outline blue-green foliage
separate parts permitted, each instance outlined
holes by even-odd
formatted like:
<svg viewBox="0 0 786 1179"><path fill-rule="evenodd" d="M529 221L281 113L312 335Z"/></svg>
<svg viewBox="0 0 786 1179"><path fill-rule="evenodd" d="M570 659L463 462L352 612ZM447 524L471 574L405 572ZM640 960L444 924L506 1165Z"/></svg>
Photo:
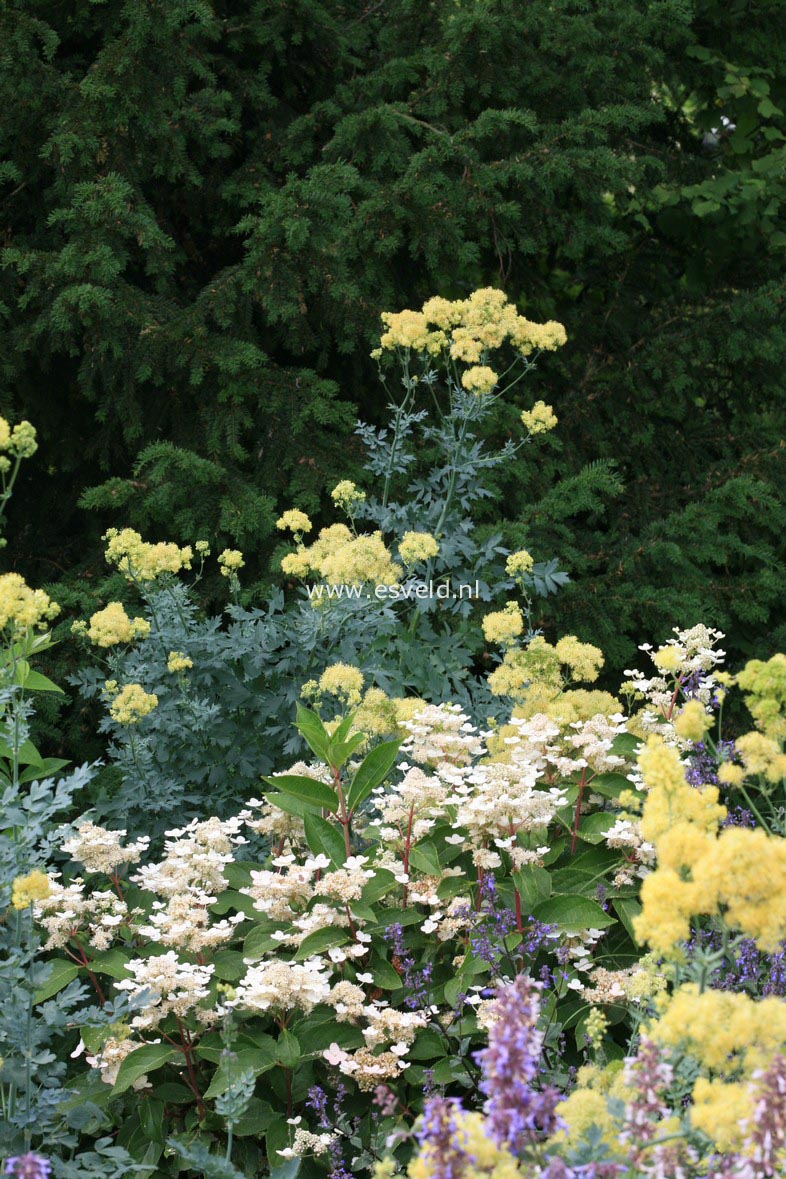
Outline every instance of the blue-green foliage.
<svg viewBox="0 0 786 1179"><path fill-rule="evenodd" d="M403 596L448 582L453 598L405 596L396 601L377 598L373 586L360 587L358 597L327 597L327 586L297 591L292 599L275 590L264 607L249 609L232 603L223 617L204 617L195 606L193 592L170 576L139 585L152 629L147 640L110 656L108 669L80 670L71 681L88 697L101 697L108 675L120 685L139 682L159 703L140 726L124 727L105 715L100 728L111 736L108 756L117 773L106 775L94 800L99 816L130 830L156 833L211 809L222 815L259 792L259 778L303 751L291 724L303 684L337 661L361 667L367 682L393 696L412 695L436 702L449 699L462 704L477 721L500 712L500 704L488 690L484 677L491 664L478 623L478 610L519 592L528 615L531 595L554 593L567 579L554 559L536 564L520 586L505 572L506 547L501 533L479 530L471 513L487 496L484 472L513 458L517 448L510 443L494 453L476 437L492 402L453 388L449 409L434 419L423 410L412 411L415 384L409 383L401 404L391 406L393 425L388 431L361 425L357 429L367 454L366 469L379 495L372 494L357 508L357 516L392 543L407 530L438 533L440 553L401 582ZM167 658L172 651L183 652L195 665L183 676L167 671ZM472 595L458 596L460 585L470 586Z"/></svg>

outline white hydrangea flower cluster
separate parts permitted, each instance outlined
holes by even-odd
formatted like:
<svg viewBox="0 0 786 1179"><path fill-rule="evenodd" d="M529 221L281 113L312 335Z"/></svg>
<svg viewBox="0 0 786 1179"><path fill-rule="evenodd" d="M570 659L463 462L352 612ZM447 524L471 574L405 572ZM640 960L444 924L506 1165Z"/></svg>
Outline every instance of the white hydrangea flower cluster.
<svg viewBox="0 0 786 1179"><path fill-rule="evenodd" d="M400 782L392 786L380 787L375 790L373 796L380 818L374 823L378 828L381 839L389 846L403 845L407 839L416 842L426 837L438 819L446 817L445 805L449 797L449 785L438 776L426 774L420 767L411 767L405 762L399 765L404 774Z"/></svg>
<svg viewBox="0 0 786 1179"><path fill-rule="evenodd" d="M286 1159L299 1158L309 1155L320 1155L328 1151L338 1136L327 1132L317 1134L300 1127L301 1117L287 1119L288 1124L298 1127L295 1131L292 1145L276 1151L278 1155Z"/></svg>
<svg viewBox="0 0 786 1179"><path fill-rule="evenodd" d="M624 887L633 883L636 879L645 876L655 862L656 855L654 846L642 838L638 819L618 817L611 828L606 832L605 843L609 848L622 850L627 853L628 863L620 868L612 881L615 888Z"/></svg>
<svg viewBox="0 0 786 1179"><path fill-rule="evenodd" d="M137 863L149 846L150 838L144 835L131 843L124 846L123 842L128 832L124 829L113 831L97 825L89 820L83 820L76 824L75 833L61 844L61 850L86 868L89 873L100 873L111 875L122 865Z"/></svg>
<svg viewBox="0 0 786 1179"><path fill-rule="evenodd" d="M347 1052L334 1042L322 1055L327 1062L338 1069L341 1073L354 1079L361 1091L372 1091L379 1085L394 1079L409 1066L405 1058L407 1045L396 1045L388 1051L377 1053L366 1047Z"/></svg>
<svg viewBox="0 0 786 1179"><path fill-rule="evenodd" d="M128 1055L143 1046L143 1042L134 1039L129 1036L123 1037L109 1036L96 1054L88 1054L85 1058L90 1067L100 1071L101 1079L105 1084L112 1086L116 1083L121 1065ZM145 1073L132 1082L132 1088L137 1091L152 1087ZM74 1056L84 1051L84 1045L81 1040ZM148 1044L160 1044L160 1038L144 1042Z"/></svg>
<svg viewBox="0 0 786 1179"><path fill-rule="evenodd" d="M625 766L625 759L621 756L612 753L612 745L616 737L627 732L626 718L621 713L608 716L598 713L588 720L574 722L569 726L573 731L566 738L568 744L579 751L578 768L588 768L593 773L607 773L616 771Z"/></svg>
<svg viewBox="0 0 786 1179"><path fill-rule="evenodd" d="M194 820L184 828L171 830L166 833L165 856L160 862L142 866L130 879L140 887L163 897L172 897L194 889L214 894L228 887L223 872L224 867L233 861L233 849L248 842L240 833L245 821L243 815L224 820L213 817L204 821Z"/></svg>
<svg viewBox="0 0 786 1179"><path fill-rule="evenodd" d="M466 766L486 752L482 737L458 704L447 703L439 705L428 705L416 712L412 718L401 722L402 726L409 735L401 747L401 752L418 764L434 767L444 762L456 766Z"/></svg>
<svg viewBox="0 0 786 1179"><path fill-rule="evenodd" d="M214 969L212 964L200 965L182 961L173 949L163 954L132 960L126 966L132 977L116 982L117 989L128 992L130 998L143 1003L142 1009L133 1016L130 1026L140 1030L157 1028L169 1014L182 1018L192 1012L201 1023L212 1023L219 1017L214 1010L199 1006L209 995L209 985Z"/></svg>
<svg viewBox="0 0 786 1179"><path fill-rule="evenodd" d="M255 963L247 962L248 968L247 973L239 983L229 1005L238 1009L265 1011L272 1009L276 1011L287 1011L298 1009L308 1013L315 1005L326 1001L330 993L330 978L331 968L318 956L300 963L288 962L278 958L271 958Z"/></svg>
<svg viewBox="0 0 786 1179"><path fill-rule="evenodd" d="M50 874L49 879L49 895L36 903L34 908L35 918L47 933L47 938L44 948L48 950L65 947L70 938L80 935L86 938L90 946L99 951L110 947L119 927L130 920L128 906L120 897L110 890L97 890L86 893L83 878L76 878L67 886L59 882L59 874Z"/></svg>
<svg viewBox="0 0 786 1179"><path fill-rule="evenodd" d="M502 861L498 853L489 849L489 842L504 850L513 849L516 835L546 828L553 821L556 811L567 803L567 792L557 787L541 788L537 787L538 775L537 770L522 765L490 762L477 765L467 772L465 781L456 788L457 803L453 828L466 830L473 852L473 862L480 867L493 870L501 865Z"/></svg>
<svg viewBox="0 0 786 1179"><path fill-rule="evenodd" d="M223 870L233 859L233 849L247 842L240 832L244 823L242 815L226 820L212 818L203 822L193 821L186 827L168 832L163 860L143 866L131 877L132 882L163 899L154 900L148 923L138 931L153 942L198 954L230 941L235 926L245 918L240 912L220 921L213 919L208 909L227 885Z"/></svg>

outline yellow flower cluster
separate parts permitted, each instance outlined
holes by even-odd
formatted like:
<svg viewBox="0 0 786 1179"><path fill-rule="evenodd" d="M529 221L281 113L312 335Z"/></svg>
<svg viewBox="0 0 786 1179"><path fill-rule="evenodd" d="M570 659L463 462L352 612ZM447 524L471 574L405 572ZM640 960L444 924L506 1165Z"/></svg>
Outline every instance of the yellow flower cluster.
<svg viewBox="0 0 786 1179"><path fill-rule="evenodd" d="M600 1049L603 1038L609 1026L609 1019L605 1012L599 1007L592 1007L588 1015L584 1025L584 1033L589 1044L597 1051Z"/></svg>
<svg viewBox="0 0 786 1179"><path fill-rule="evenodd" d="M59 612L59 606L53 602L45 591L31 589L22 576L16 573L0 574L0 630L22 631L31 628L43 629Z"/></svg>
<svg viewBox="0 0 786 1179"><path fill-rule="evenodd" d="M577 681L594 682L603 666L604 658L601 650L592 644L582 643L576 636L568 635L558 640L555 647L556 653L561 663L568 667L571 680Z"/></svg>
<svg viewBox="0 0 786 1179"><path fill-rule="evenodd" d="M523 616L517 604L511 601L507 603L504 610L490 613L482 618L482 629L487 642L496 643L502 646L507 646L522 634L524 626Z"/></svg>
<svg viewBox="0 0 786 1179"><path fill-rule="evenodd" d="M746 771L751 774L762 774L768 781L777 783L786 778L786 754L783 753L779 742L763 733L753 731L736 738L735 749L742 761Z"/></svg>
<svg viewBox="0 0 786 1179"><path fill-rule="evenodd" d="M24 420L20 422L12 429L5 418L0 417L0 450L7 450L20 459L31 457L37 451L37 441L36 430L29 421Z"/></svg>
<svg viewBox="0 0 786 1179"><path fill-rule="evenodd" d="M312 530L312 523L309 517L305 513L298 509L289 509L277 520L276 525L277 529L284 531L288 530L296 534L304 534Z"/></svg>
<svg viewBox="0 0 786 1179"><path fill-rule="evenodd" d="M323 692L336 696L340 699L349 707L354 707L360 703L364 677L360 669L354 666L342 663L337 663L327 668L322 674L319 681L319 689Z"/></svg>
<svg viewBox="0 0 786 1179"><path fill-rule="evenodd" d="M505 569L509 576L514 577L521 577L529 573L532 569L534 565L534 560L530 553L525 550L519 550L510 554L506 561Z"/></svg>
<svg viewBox="0 0 786 1179"><path fill-rule="evenodd" d="M528 699L536 693L541 700L551 699L560 693L564 679L562 665L567 669L567 680L594 682L603 666L603 655L599 648L582 642L575 636L568 634L552 645L538 635L524 648L512 648L506 651L501 664L489 677L489 686L495 695L511 697L516 700Z"/></svg>
<svg viewBox="0 0 786 1179"><path fill-rule="evenodd" d="M112 717L116 723L126 726L134 725L154 710L158 703L158 699L155 694L145 692L141 685L137 683L132 683L123 687L114 698L109 710Z"/></svg>
<svg viewBox="0 0 786 1179"><path fill-rule="evenodd" d="M766 662L757 660L749 661L741 672L736 676L736 681L746 694L745 701L759 729L767 736L774 740L786 740L786 654L778 653Z"/></svg>
<svg viewBox="0 0 786 1179"><path fill-rule="evenodd" d="M108 541L105 557L108 562L115 565L128 576L143 581L149 581L164 573L177 573L184 569L190 569L193 553L190 546L180 547L173 543L161 542L155 544L144 542L139 533L132 529L127 528L120 531L116 529L109 529L103 538Z"/></svg>
<svg viewBox="0 0 786 1179"><path fill-rule="evenodd" d="M446 336L444 332L431 330L426 316L421 312L405 310L397 313L388 312L382 313L381 318L387 329L381 336L380 343L382 349L402 348L435 356L442 352L446 343Z"/></svg>
<svg viewBox="0 0 786 1179"><path fill-rule="evenodd" d="M176 674L187 670L193 668L193 661L182 652L177 651L173 651L169 653L167 661L167 668L170 673Z"/></svg>
<svg viewBox="0 0 786 1179"><path fill-rule="evenodd" d="M566 1129L554 1135L554 1142L566 1142L575 1147L586 1138L588 1132L595 1126L600 1130L603 1144L612 1157L620 1157L621 1149L618 1134L619 1127L611 1112L609 1101L619 1105L630 1098L631 1091L625 1080L622 1061L615 1061L604 1068L593 1065L586 1065L577 1072L577 1084L569 1096L558 1104L555 1112L565 1121Z"/></svg>
<svg viewBox="0 0 786 1179"><path fill-rule="evenodd" d="M676 732L681 738L694 742L701 742L711 726L712 716L708 713L700 700L692 699L687 701L680 712L674 720L674 727Z"/></svg>
<svg viewBox="0 0 786 1179"><path fill-rule="evenodd" d="M50 882L48 876L40 870L34 870L27 875L15 878L13 882L11 902L13 909L20 911L25 909L35 902L46 898L50 892Z"/></svg>
<svg viewBox="0 0 786 1179"><path fill-rule="evenodd" d="M699 1063L703 1071L694 1084L691 1120L694 1126L708 1134L718 1149L727 1150L739 1146L740 1124L750 1106L750 1082L756 1072L766 1066L786 1042L786 1006L780 997L754 999L744 993L710 989L701 993L695 983L689 983L677 990L659 1018L645 1030L649 1038L666 1048L677 1048L689 1054Z"/></svg>
<svg viewBox="0 0 786 1179"><path fill-rule="evenodd" d="M488 351L499 348L507 341L521 356L528 356L534 351L552 351L563 345L567 339L564 327L553 321L542 324L536 324L519 315L514 304L509 303L505 293L495 288L482 288L475 291L465 300L450 301L440 297L429 299L419 311L406 310L398 313L383 313L382 320L386 328L380 340L381 350L406 349L436 357L448 350L451 358L470 364L477 364Z"/></svg>
<svg viewBox="0 0 786 1179"><path fill-rule="evenodd" d="M331 497L334 503L348 514L352 515L356 506L366 499L366 493L358 488L352 480L341 480L331 492Z"/></svg>
<svg viewBox="0 0 786 1179"><path fill-rule="evenodd" d="M335 524L321 530L316 540L309 546L304 546L283 558L281 565L283 573L301 577L316 574L330 585L356 585L368 582L389 585L398 584L402 568L394 562L379 532L355 536L345 524Z"/></svg>
<svg viewBox="0 0 786 1179"><path fill-rule="evenodd" d="M668 673L677 671L681 665L685 654L685 650L675 644L670 644L660 647L652 656L653 664L662 672Z"/></svg>
<svg viewBox="0 0 786 1179"><path fill-rule="evenodd" d="M687 784L678 753L653 736L638 760L648 792L641 820L641 836L656 846L658 868L644 879L641 892L642 911L635 923L637 936L663 955L679 953L679 943L689 938L691 917L703 914L722 918L728 926L755 940L760 949L773 952L786 934L786 913L781 902L786 885L786 840L769 835L765 830L730 827L717 832L727 810L719 804L717 787L696 788Z"/></svg>
<svg viewBox="0 0 786 1179"><path fill-rule="evenodd" d="M223 576L230 577L245 565L243 554L238 550L224 549L217 559L219 565Z"/></svg>
<svg viewBox="0 0 786 1179"><path fill-rule="evenodd" d="M118 602L111 602L102 610L98 611L91 616L87 634L91 642L100 647L105 648L121 643L128 643L139 637L146 637L150 631L150 623L141 617L129 618L122 604Z"/></svg>
<svg viewBox="0 0 786 1179"><path fill-rule="evenodd" d="M461 377L461 384L468 391L479 395L490 394L498 383L498 374L488 366L481 366L475 365L465 370Z"/></svg>
<svg viewBox="0 0 786 1179"><path fill-rule="evenodd" d="M543 433L554 429L558 423L558 419L554 413L552 407L539 400L533 406L531 410L524 410L521 414L521 420L531 435Z"/></svg>
<svg viewBox="0 0 786 1179"><path fill-rule="evenodd" d="M439 551L439 546L435 538L429 533L424 532L406 531L399 544L399 555L406 565L414 564L419 561L424 561L437 555Z"/></svg>

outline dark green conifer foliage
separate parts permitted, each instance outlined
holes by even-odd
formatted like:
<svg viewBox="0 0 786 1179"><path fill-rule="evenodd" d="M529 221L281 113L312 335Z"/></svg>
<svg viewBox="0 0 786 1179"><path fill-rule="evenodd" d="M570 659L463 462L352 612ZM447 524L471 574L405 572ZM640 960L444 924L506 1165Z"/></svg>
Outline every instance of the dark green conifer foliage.
<svg viewBox="0 0 786 1179"><path fill-rule="evenodd" d="M38 583L77 567L101 578L99 535L104 524L134 524L157 536L235 544L256 555L256 576L266 579L277 510L294 502L313 512L336 478L352 474L354 415L379 419L384 408L368 357L381 311L416 304L435 292L454 297L481 285L500 285L534 318L560 318L571 341L522 392L554 403L561 425L533 467L521 463L501 477L489 521L505 514L529 547L561 553L575 580L544 622L602 644L617 668L632 658L636 643L702 619L728 629L733 657L783 643L785 348L783 313L785 69L779 3L738 0L431 0L106 0L8 0L0 9L0 368L5 412L34 420L43 441L33 485L14 505L14 557ZM515 429L520 405L500 413L499 435Z"/></svg>

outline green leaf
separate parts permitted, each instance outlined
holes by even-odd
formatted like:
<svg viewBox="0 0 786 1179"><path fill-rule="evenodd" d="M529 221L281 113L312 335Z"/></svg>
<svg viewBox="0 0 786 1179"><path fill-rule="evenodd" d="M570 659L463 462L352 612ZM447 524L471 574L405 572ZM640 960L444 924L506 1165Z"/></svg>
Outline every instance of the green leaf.
<svg viewBox="0 0 786 1179"><path fill-rule="evenodd" d="M356 733L345 741L337 741L334 737L331 741L328 751L328 755L330 764L333 768L338 769L346 763L358 747L363 744L366 739L366 735L362 733Z"/></svg>
<svg viewBox="0 0 786 1179"><path fill-rule="evenodd" d="M268 1047L243 1047L232 1053L223 1052L209 1086L204 1094L205 1098L212 1098L221 1095L243 1072L251 1072L256 1078L276 1065L275 1041Z"/></svg>
<svg viewBox="0 0 786 1179"><path fill-rule="evenodd" d="M296 717L296 726L309 746L319 759L329 765L329 755L330 737L317 713L298 703Z"/></svg>
<svg viewBox="0 0 786 1179"><path fill-rule="evenodd" d="M210 960L214 967L214 976L221 980L235 982L244 976L246 972L243 953L229 949L221 949L214 953Z"/></svg>
<svg viewBox="0 0 786 1179"><path fill-rule="evenodd" d="M255 959L272 950L281 951L281 942L271 936L274 930L268 920L253 927L246 936L243 945L243 953L245 957Z"/></svg>
<svg viewBox="0 0 786 1179"><path fill-rule="evenodd" d="M611 750L615 755L631 758L634 756L636 751L643 743L642 739L631 733L626 732L617 735L612 741Z"/></svg>
<svg viewBox="0 0 786 1179"><path fill-rule="evenodd" d="M605 912L596 901L579 895L558 895L550 898L537 905L532 915L536 920L555 925L570 932L577 932L592 928L602 929L614 924L616 919Z"/></svg>
<svg viewBox="0 0 786 1179"><path fill-rule="evenodd" d="M447 1054L445 1041L434 1029L426 1028L418 1033L416 1038L407 1054L407 1059L418 1060L431 1060L444 1058Z"/></svg>
<svg viewBox="0 0 786 1179"><path fill-rule="evenodd" d="M315 855L321 853L327 856L335 866L340 868L346 860L346 852L344 838L342 832L333 824L319 816L308 813L304 817L304 824L306 840L310 849Z"/></svg>
<svg viewBox="0 0 786 1179"><path fill-rule="evenodd" d="M346 1050L364 1046L365 1042L361 1030L349 1024L338 1024L334 1016L327 1020L315 1023L312 1016L304 1020L297 1028L297 1035L302 1055L310 1055L323 1052L334 1042Z"/></svg>
<svg viewBox="0 0 786 1179"><path fill-rule="evenodd" d="M27 740L20 744L17 759L20 765L30 765L41 766L44 764L44 760L31 741ZM0 737L0 756L4 757L9 760L13 760L13 749L11 743L4 737Z"/></svg>
<svg viewBox="0 0 786 1179"><path fill-rule="evenodd" d="M301 1056L301 1051L299 1042L295 1035L285 1029L280 1032L275 1049L276 1057L276 1063L288 1069L294 1068Z"/></svg>
<svg viewBox="0 0 786 1179"><path fill-rule="evenodd" d="M234 1133L236 1137L261 1136L274 1118L281 1115L274 1112L270 1104L256 1097L252 1097L244 1113L234 1127Z"/></svg>
<svg viewBox="0 0 786 1179"><path fill-rule="evenodd" d="M39 1004L52 997L65 987L79 975L80 968L78 964L59 959L50 961L50 970L46 979L36 991L33 996L33 1004Z"/></svg>
<svg viewBox="0 0 786 1179"><path fill-rule="evenodd" d="M165 1140L164 1123L164 1101L147 1096L143 1101L139 1102L138 1108L141 1126L148 1139L152 1142L163 1144Z"/></svg>
<svg viewBox="0 0 786 1179"><path fill-rule="evenodd" d="M90 961L91 968L94 972L107 975L115 980L122 980L128 977L127 964L131 956L129 953L118 948L114 948L104 951L100 951L94 954Z"/></svg>
<svg viewBox="0 0 786 1179"><path fill-rule="evenodd" d="M211 913L219 916L229 912L233 913L238 912L242 913L248 918L253 920L258 919L260 913L254 906L253 899L232 889L228 889L221 893L209 907Z"/></svg>
<svg viewBox="0 0 786 1179"><path fill-rule="evenodd" d="M370 905L382 897L387 895L391 890L401 886L396 885L394 874L386 869L374 868L375 876L368 880L363 889L362 898L365 903Z"/></svg>
<svg viewBox="0 0 786 1179"><path fill-rule="evenodd" d="M112 1089L112 1095L121 1094L131 1087L135 1081L144 1075L157 1070L180 1055L174 1048L166 1044L146 1044L130 1053L121 1063L115 1084Z"/></svg>
<svg viewBox="0 0 786 1179"><path fill-rule="evenodd" d="M402 987L403 983L401 977L392 965L384 959L374 959L370 964L369 969L373 977L375 985L380 988L386 990L396 990Z"/></svg>
<svg viewBox="0 0 786 1179"><path fill-rule="evenodd" d="M43 692L51 692L63 694L63 689L47 677L33 670L28 670L23 686L28 690Z"/></svg>
<svg viewBox="0 0 786 1179"><path fill-rule="evenodd" d="M269 1179L296 1179L302 1163L303 1159L299 1157L284 1160L280 1165L271 1166L269 1175Z"/></svg>
<svg viewBox="0 0 786 1179"><path fill-rule="evenodd" d="M316 930L304 938L295 955L295 961L301 961L332 947L343 945L350 940L350 936L345 930L334 927L329 927Z"/></svg>
<svg viewBox="0 0 786 1179"><path fill-rule="evenodd" d="M620 773L609 772L595 775L590 781L588 787L590 791L601 795L606 798L617 799L623 791L632 789L632 783L626 776Z"/></svg>
<svg viewBox="0 0 786 1179"><path fill-rule="evenodd" d="M409 863L412 868L429 876L441 876L441 867L437 850L433 843L424 841L412 847L409 856Z"/></svg>
<svg viewBox="0 0 786 1179"><path fill-rule="evenodd" d="M303 802L316 807L336 811L338 807L338 800L335 790L325 784L305 776L284 774L262 779L267 783L277 792L282 792Z"/></svg>
<svg viewBox="0 0 786 1179"><path fill-rule="evenodd" d="M606 834L614 825L616 821L616 816L605 812L600 812L581 817L577 835L582 841L594 844L602 843Z"/></svg>
<svg viewBox="0 0 786 1179"><path fill-rule="evenodd" d="M251 861L233 861L223 866L222 873L228 884L233 889L241 889L249 886L251 882L251 872L259 869L259 864Z"/></svg>
<svg viewBox="0 0 786 1179"><path fill-rule="evenodd" d="M642 909L640 902L636 898L616 898L613 902L613 907L619 917L622 924L634 943L638 945L638 940L635 934L633 922L637 916L641 913Z"/></svg>
<svg viewBox="0 0 786 1179"><path fill-rule="evenodd" d="M535 907L550 896L552 889L551 874L544 868L534 865L526 865L512 875L514 885L520 896L522 916L526 917L533 913Z"/></svg>
<svg viewBox="0 0 786 1179"><path fill-rule="evenodd" d="M354 811L384 779L395 762L401 741L387 741L379 744L368 753L356 771L349 786L347 805L350 812Z"/></svg>
<svg viewBox="0 0 786 1179"><path fill-rule="evenodd" d="M296 816L303 819L307 813L319 814L323 808L306 803L290 795L279 793L266 792L266 796L270 804L285 812Z"/></svg>
<svg viewBox="0 0 786 1179"><path fill-rule="evenodd" d="M71 763L66 759L52 758L47 758L42 760L40 764L36 764L32 765L20 775L19 780L20 784L24 784L28 782L41 780L45 778L53 777L62 769Z"/></svg>

